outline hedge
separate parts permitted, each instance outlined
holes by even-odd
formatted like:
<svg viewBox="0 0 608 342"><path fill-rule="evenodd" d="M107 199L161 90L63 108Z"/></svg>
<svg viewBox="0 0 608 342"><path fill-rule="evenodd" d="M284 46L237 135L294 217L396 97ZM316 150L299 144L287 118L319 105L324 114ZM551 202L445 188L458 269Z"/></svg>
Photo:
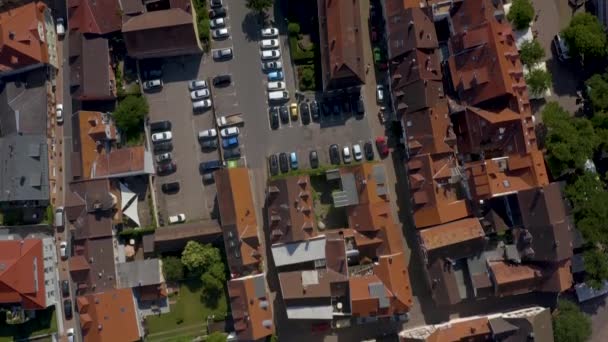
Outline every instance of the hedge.
<svg viewBox="0 0 608 342"><path fill-rule="evenodd" d="M298 65L305 64L311 64L314 62L315 54L315 46L313 45L309 50L303 51L298 45L298 38L294 36L290 36L289 41L291 53L294 63Z"/></svg>
<svg viewBox="0 0 608 342"><path fill-rule="evenodd" d="M122 230L119 234L119 236L124 238L126 239L135 238L139 238L144 235L151 234L155 232L155 228L153 227L150 227L146 228L141 228L137 229L131 228Z"/></svg>

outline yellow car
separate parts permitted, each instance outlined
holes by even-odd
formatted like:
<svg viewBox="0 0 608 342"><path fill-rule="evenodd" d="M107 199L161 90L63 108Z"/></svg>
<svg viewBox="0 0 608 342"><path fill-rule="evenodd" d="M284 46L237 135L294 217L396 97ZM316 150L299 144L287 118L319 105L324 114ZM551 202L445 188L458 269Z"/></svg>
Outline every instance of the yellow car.
<svg viewBox="0 0 608 342"><path fill-rule="evenodd" d="M296 103L291 103L290 106L290 112L292 120L298 120L298 107Z"/></svg>

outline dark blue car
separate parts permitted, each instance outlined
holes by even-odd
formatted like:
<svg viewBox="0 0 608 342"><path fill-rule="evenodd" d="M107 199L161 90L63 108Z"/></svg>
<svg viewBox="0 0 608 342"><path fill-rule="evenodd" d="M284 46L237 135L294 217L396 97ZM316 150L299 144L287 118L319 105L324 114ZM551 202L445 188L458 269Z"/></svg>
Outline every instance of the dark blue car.
<svg viewBox="0 0 608 342"><path fill-rule="evenodd" d="M229 138L223 139L223 140L222 144L224 149L235 147L239 145L238 136L234 136Z"/></svg>

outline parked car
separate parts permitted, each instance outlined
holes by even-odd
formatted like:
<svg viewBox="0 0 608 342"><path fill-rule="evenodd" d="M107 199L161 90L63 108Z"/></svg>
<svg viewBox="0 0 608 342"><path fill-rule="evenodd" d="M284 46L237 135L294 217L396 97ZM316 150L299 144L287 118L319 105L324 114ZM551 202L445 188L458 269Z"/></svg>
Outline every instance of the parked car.
<svg viewBox="0 0 608 342"><path fill-rule="evenodd" d="M204 80L192 80L188 82L188 87L190 91L198 90L201 89L208 88L208 85L206 81Z"/></svg>
<svg viewBox="0 0 608 342"><path fill-rule="evenodd" d="M285 83L280 81L276 81L274 82L269 82L267 85L267 90L270 91L282 90L285 89Z"/></svg>
<svg viewBox="0 0 608 342"><path fill-rule="evenodd" d="M312 118L314 121L318 121L320 117L318 104L316 100L314 100L310 102L310 110L312 117Z"/></svg>
<svg viewBox="0 0 608 342"><path fill-rule="evenodd" d="M213 106L212 101L209 99L203 99L205 100L194 101L192 102L193 110L194 111L200 111L204 110L209 109Z"/></svg>
<svg viewBox="0 0 608 342"><path fill-rule="evenodd" d="M161 163L170 161L172 158L171 153L169 152L165 152L167 153L163 153L156 156L156 159L157 163Z"/></svg>
<svg viewBox="0 0 608 342"><path fill-rule="evenodd" d="M169 216L169 223L172 224L182 223L186 221L186 217L185 214L181 213L180 214Z"/></svg>
<svg viewBox="0 0 608 342"><path fill-rule="evenodd" d="M279 113L278 107L272 107L268 109L270 110L269 111L270 125L272 129L278 129L279 127Z"/></svg>
<svg viewBox="0 0 608 342"><path fill-rule="evenodd" d="M381 137L377 137L375 141L378 152L379 153L381 157L386 157L389 153L389 151L385 137L379 136Z"/></svg>
<svg viewBox="0 0 608 342"><path fill-rule="evenodd" d="M66 321L67 320L71 320L73 316L72 307L72 303L71 299L65 299L63 302L63 309Z"/></svg>
<svg viewBox="0 0 608 342"><path fill-rule="evenodd" d="M212 173L204 173L202 179L204 184L210 184L214 182L214 174Z"/></svg>
<svg viewBox="0 0 608 342"><path fill-rule="evenodd" d="M229 37L229 32L227 28L221 28L213 30L212 31L212 37L215 39L221 39Z"/></svg>
<svg viewBox="0 0 608 342"><path fill-rule="evenodd" d="M267 77L269 82L274 81L279 81L284 79L284 75L282 71L273 71L269 73L268 73Z"/></svg>
<svg viewBox="0 0 608 342"><path fill-rule="evenodd" d="M65 260L66 259L68 258L67 243L66 241L62 241L60 244L60 254L61 258Z"/></svg>
<svg viewBox="0 0 608 342"><path fill-rule="evenodd" d="M224 27L226 26L226 22L225 18L221 17L223 18L219 18L211 19L210 22L210 28L213 29Z"/></svg>
<svg viewBox="0 0 608 342"><path fill-rule="evenodd" d="M364 151L366 159L370 161L374 159L374 155L373 146L371 142L369 141L364 144Z"/></svg>
<svg viewBox="0 0 608 342"><path fill-rule="evenodd" d="M355 144L352 148L353 156L355 161L360 161L363 159L363 155L361 147L359 144Z"/></svg>
<svg viewBox="0 0 608 342"><path fill-rule="evenodd" d="M298 119L299 114L298 113L298 107L296 103L291 103L289 108L290 110L291 117L292 121L297 121Z"/></svg>
<svg viewBox="0 0 608 342"><path fill-rule="evenodd" d="M283 152L279 154L279 163L280 171L283 173L285 173L289 171L289 162L287 154Z"/></svg>
<svg viewBox="0 0 608 342"><path fill-rule="evenodd" d="M209 11L209 17L212 19L223 17L226 17L227 13L225 8L219 7L221 8L213 8L213 9Z"/></svg>
<svg viewBox="0 0 608 342"><path fill-rule="evenodd" d="M552 45L554 49L559 60L563 62L568 61L571 57L569 54L569 49L565 42L565 40L560 36L562 35L558 34L553 38L552 43Z"/></svg>
<svg viewBox="0 0 608 342"><path fill-rule="evenodd" d="M217 137L217 133L216 129L212 128L210 129L204 130L199 132L198 134L198 138L199 140L203 140Z"/></svg>
<svg viewBox="0 0 608 342"><path fill-rule="evenodd" d="M226 48L222 49L217 49L213 50L212 54L214 60L227 60L232 58L233 56L233 52L232 48Z"/></svg>
<svg viewBox="0 0 608 342"><path fill-rule="evenodd" d="M162 142L153 144L153 151L155 154L165 152L169 152L173 150L173 146L171 142L169 141L164 141L166 142Z"/></svg>
<svg viewBox="0 0 608 342"><path fill-rule="evenodd" d="M317 152L315 150L311 150L309 154L310 167L313 168L313 169L318 167L319 165L319 161Z"/></svg>
<svg viewBox="0 0 608 342"><path fill-rule="evenodd" d="M63 104L57 104L56 107L56 121L58 124L62 124L63 122Z"/></svg>
<svg viewBox="0 0 608 342"><path fill-rule="evenodd" d="M342 155L344 163L349 164L352 160L351 152L349 146L345 146L342 151Z"/></svg>
<svg viewBox="0 0 608 342"><path fill-rule="evenodd" d="M70 295L69 281L67 280L62 280L61 283L61 289L62 295L64 298L68 298Z"/></svg>
<svg viewBox="0 0 608 342"><path fill-rule="evenodd" d="M213 79L213 85L216 87L223 87L227 86L231 84L231 75L227 74L224 74L216 76Z"/></svg>
<svg viewBox="0 0 608 342"><path fill-rule="evenodd" d="M270 102L284 102L289 100L289 92L287 91L281 90L283 91L272 91L268 93L268 98Z"/></svg>
<svg viewBox="0 0 608 342"><path fill-rule="evenodd" d="M264 38L273 38L278 36L279 32L277 28L269 27L271 28L265 28L261 30L261 36Z"/></svg>
<svg viewBox="0 0 608 342"><path fill-rule="evenodd" d="M74 342L74 338L75 332L74 328L70 328L66 330L66 335L68 339L68 342Z"/></svg>
<svg viewBox="0 0 608 342"><path fill-rule="evenodd" d="M278 158L276 154L272 154L268 159L269 165L269 169L271 176L274 176L278 174L279 173Z"/></svg>
<svg viewBox="0 0 608 342"><path fill-rule="evenodd" d="M199 172L202 174L214 171L223 168L226 164L219 160L211 160L213 161L202 162L200 163L199 168Z"/></svg>
<svg viewBox="0 0 608 342"><path fill-rule="evenodd" d="M290 166L292 170L298 169L298 162L297 155L295 152L291 152L290 155Z"/></svg>
<svg viewBox="0 0 608 342"><path fill-rule="evenodd" d="M241 157L241 152L240 148L236 148L232 149L226 150L224 152L224 159L228 160L231 159L237 159Z"/></svg>
<svg viewBox="0 0 608 342"><path fill-rule="evenodd" d="M282 62L280 61L271 61L269 62L263 62L262 65L264 71L277 70L283 69L282 68Z"/></svg>
<svg viewBox="0 0 608 342"><path fill-rule="evenodd" d="M151 132L171 131L172 125L170 121L166 120L162 121L159 121L150 123L150 128Z"/></svg>
<svg viewBox="0 0 608 342"><path fill-rule="evenodd" d="M217 139L209 139L201 141L201 148L205 150L212 150L217 149L218 145L218 143Z"/></svg>
<svg viewBox="0 0 608 342"><path fill-rule="evenodd" d="M176 171L176 166L175 162L168 162L170 163L158 164L156 168L157 174L161 175L165 175L170 174Z"/></svg>
<svg viewBox="0 0 608 342"><path fill-rule="evenodd" d="M65 34L65 30L64 19L60 17L56 19L56 32L59 38L62 38Z"/></svg>
<svg viewBox="0 0 608 342"><path fill-rule="evenodd" d="M280 58L281 56L280 50L276 49L272 49L274 50L263 50L261 53L261 59L264 60L272 60Z"/></svg>
<svg viewBox="0 0 608 342"><path fill-rule="evenodd" d="M223 5L222 0L211 0L210 2L210 6L211 8L215 8L222 7Z"/></svg>
<svg viewBox="0 0 608 342"><path fill-rule="evenodd" d="M164 141L168 141L172 139L172 135L171 131L165 131L167 132L153 133L151 137L152 142L155 143Z"/></svg>
<svg viewBox="0 0 608 342"><path fill-rule="evenodd" d="M222 144L223 148L226 149L237 147L239 145L238 136L234 136L229 138L223 139Z"/></svg>
<svg viewBox="0 0 608 342"><path fill-rule="evenodd" d="M287 124L285 123L289 123L289 116L288 109L286 105L283 105L279 107L279 112L282 123Z"/></svg>
<svg viewBox="0 0 608 342"><path fill-rule="evenodd" d="M360 96L353 99L353 107L359 115L363 115L365 114L364 103L361 97Z"/></svg>
<svg viewBox="0 0 608 342"><path fill-rule="evenodd" d="M329 149L330 160L331 164L338 165L341 163L340 157L339 148L337 144L332 144Z"/></svg>
<svg viewBox="0 0 608 342"><path fill-rule="evenodd" d="M176 182L165 183L161 185L161 189L163 193L175 193L179 192L180 188L180 183L176 181Z"/></svg>
<svg viewBox="0 0 608 342"><path fill-rule="evenodd" d="M162 80L158 79L153 79L155 80L144 81L143 84L143 88L145 91L149 91L162 88L163 84Z"/></svg>
<svg viewBox="0 0 608 342"><path fill-rule="evenodd" d="M193 91L190 94L191 100L200 100L211 97L210 96L210 94L209 89L201 89Z"/></svg>
<svg viewBox="0 0 608 342"><path fill-rule="evenodd" d="M383 85L377 85L376 90L376 95L377 103L380 104L384 104L385 98Z"/></svg>
<svg viewBox="0 0 608 342"><path fill-rule="evenodd" d="M279 48L279 41L276 39L265 39L261 41L260 44L261 49L275 49Z"/></svg>
<svg viewBox="0 0 608 342"><path fill-rule="evenodd" d="M230 137L233 136L238 136L240 132L238 127L228 127L221 130L220 131L220 135L224 138Z"/></svg>
<svg viewBox="0 0 608 342"><path fill-rule="evenodd" d="M301 102L299 105L299 109L302 120L302 122L304 125L308 125L310 123L311 119L310 114L310 110L309 106L307 102Z"/></svg>

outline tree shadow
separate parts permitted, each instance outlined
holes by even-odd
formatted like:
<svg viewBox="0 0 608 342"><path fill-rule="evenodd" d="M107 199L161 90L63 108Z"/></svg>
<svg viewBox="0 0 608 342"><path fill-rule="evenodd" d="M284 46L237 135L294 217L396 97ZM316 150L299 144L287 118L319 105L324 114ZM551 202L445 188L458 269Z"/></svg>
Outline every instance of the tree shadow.
<svg viewBox="0 0 608 342"><path fill-rule="evenodd" d="M245 38L248 42L255 41L259 40L260 36L260 29L265 21L264 16L252 11L246 14L241 24L241 28L243 33L245 34Z"/></svg>

